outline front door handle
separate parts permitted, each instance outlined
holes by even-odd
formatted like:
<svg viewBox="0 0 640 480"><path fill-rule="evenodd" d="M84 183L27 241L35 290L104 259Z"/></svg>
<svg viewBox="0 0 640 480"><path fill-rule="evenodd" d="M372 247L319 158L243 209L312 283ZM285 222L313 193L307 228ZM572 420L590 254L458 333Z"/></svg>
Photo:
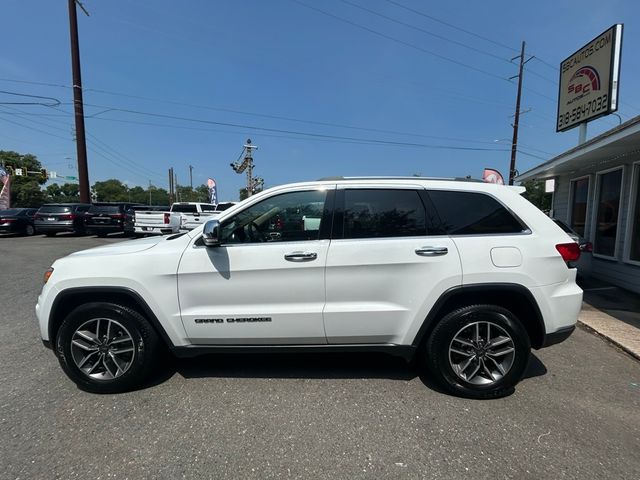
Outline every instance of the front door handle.
<svg viewBox="0 0 640 480"><path fill-rule="evenodd" d="M307 252L295 251L297 252L292 252L284 255L284 258L289 261L296 262L314 261L317 257L317 253L313 252Z"/></svg>
<svg viewBox="0 0 640 480"><path fill-rule="evenodd" d="M415 251L416 254L420 256L438 256L445 255L449 252L447 247L437 247L427 246L425 247L417 248Z"/></svg>

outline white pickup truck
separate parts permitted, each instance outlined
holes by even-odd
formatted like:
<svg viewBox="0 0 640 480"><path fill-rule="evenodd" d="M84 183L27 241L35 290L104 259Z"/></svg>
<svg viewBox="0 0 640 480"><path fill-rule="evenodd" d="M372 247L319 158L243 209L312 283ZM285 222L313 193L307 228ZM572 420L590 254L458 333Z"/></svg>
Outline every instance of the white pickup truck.
<svg viewBox="0 0 640 480"><path fill-rule="evenodd" d="M176 233L179 231L184 220L182 214L178 213L172 213L169 207L160 208L158 207L149 207L149 209L136 210L134 220L134 235L138 237L149 235L158 235Z"/></svg>
<svg viewBox="0 0 640 480"><path fill-rule="evenodd" d="M236 202L222 202L217 205L195 202L177 202L172 205L171 212L179 212L183 217L180 229L185 230L192 230L203 224L206 220L217 216L225 210L236 204Z"/></svg>
<svg viewBox="0 0 640 480"><path fill-rule="evenodd" d="M182 230L191 230L197 227L203 223L205 218L215 217L228 208L234 205L237 202L223 202L217 205L195 202L176 202L170 208L166 207L163 209L153 208L135 211L134 235L139 237L147 235L168 234L176 233Z"/></svg>

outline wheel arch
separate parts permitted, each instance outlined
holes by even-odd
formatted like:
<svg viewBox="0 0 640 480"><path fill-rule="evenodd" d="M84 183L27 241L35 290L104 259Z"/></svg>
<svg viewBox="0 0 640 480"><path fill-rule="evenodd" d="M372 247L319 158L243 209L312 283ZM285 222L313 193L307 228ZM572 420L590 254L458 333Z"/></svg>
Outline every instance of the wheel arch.
<svg viewBox="0 0 640 480"><path fill-rule="evenodd" d="M527 288L519 284L501 283L491 283L493 284L470 285L452 287L443 293L433 306L411 344L417 347L421 345L424 339L428 338L438 321L451 311L465 306L477 304L490 304L500 306L510 311L521 321L529 336L531 346L536 349L541 348L544 344L546 333L543 317L535 298Z"/></svg>
<svg viewBox="0 0 640 480"><path fill-rule="evenodd" d="M154 312L137 292L127 287L77 287L63 290L55 298L50 312L48 330L50 342L54 343L59 329L63 321L76 307L88 303L102 302L122 305L132 309L145 317L167 346L173 348L173 344Z"/></svg>

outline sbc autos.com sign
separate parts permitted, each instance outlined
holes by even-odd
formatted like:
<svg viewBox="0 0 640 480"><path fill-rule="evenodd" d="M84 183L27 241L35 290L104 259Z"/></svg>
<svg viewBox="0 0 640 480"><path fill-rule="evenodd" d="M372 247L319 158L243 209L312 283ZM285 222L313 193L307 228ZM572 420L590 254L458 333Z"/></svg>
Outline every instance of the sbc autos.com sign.
<svg viewBox="0 0 640 480"><path fill-rule="evenodd" d="M570 56L562 62L560 67L559 98L556 132L565 131L579 124L616 111L618 106L618 94L621 47L623 24L616 24Z"/></svg>

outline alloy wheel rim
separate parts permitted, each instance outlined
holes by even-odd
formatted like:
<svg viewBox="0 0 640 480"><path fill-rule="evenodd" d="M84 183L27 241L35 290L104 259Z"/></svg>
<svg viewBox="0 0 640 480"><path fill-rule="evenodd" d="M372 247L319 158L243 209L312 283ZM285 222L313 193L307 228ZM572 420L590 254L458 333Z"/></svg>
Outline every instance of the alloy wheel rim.
<svg viewBox="0 0 640 480"><path fill-rule="evenodd" d="M515 357L515 346L513 340L504 328L492 322L486 321L478 321L465 326L458 331L449 345L449 363L455 374L465 382L480 386L490 385L499 381L509 372L513 365Z"/></svg>
<svg viewBox="0 0 640 480"><path fill-rule="evenodd" d="M89 320L76 329L71 339L71 352L74 362L78 369L91 379L101 381L112 380L121 376L129 370L135 358L135 343L133 338L126 328L120 323L114 320L106 318L98 318Z"/></svg>

